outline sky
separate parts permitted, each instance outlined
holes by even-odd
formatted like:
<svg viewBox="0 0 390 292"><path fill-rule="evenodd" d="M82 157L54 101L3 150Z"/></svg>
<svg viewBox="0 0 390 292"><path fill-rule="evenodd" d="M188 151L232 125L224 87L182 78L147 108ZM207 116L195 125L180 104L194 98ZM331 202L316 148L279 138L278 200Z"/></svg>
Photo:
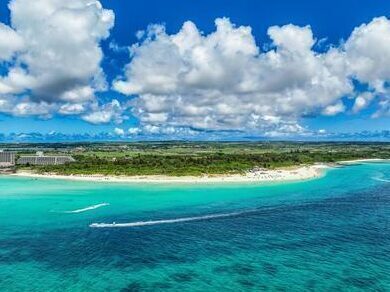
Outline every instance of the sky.
<svg viewBox="0 0 390 292"><path fill-rule="evenodd" d="M278 0L269 1L241 0L184 1L62 0L13 0L0 2L0 141L147 140L255 140L259 139L354 140L390 140L390 2L386 0L298 1Z"/></svg>

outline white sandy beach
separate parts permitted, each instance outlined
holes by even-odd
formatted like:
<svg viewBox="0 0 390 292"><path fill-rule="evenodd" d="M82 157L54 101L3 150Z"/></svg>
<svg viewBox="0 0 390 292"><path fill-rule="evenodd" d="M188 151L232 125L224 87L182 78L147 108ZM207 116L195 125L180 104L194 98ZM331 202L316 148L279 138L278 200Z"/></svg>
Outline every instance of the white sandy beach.
<svg viewBox="0 0 390 292"><path fill-rule="evenodd" d="M294 181L304 180L316 178L322 176L325 169L330 167L324 164L314 164L316 165L294 167L281 169L269 170L257 170L248 172L244 175L221 175L199 176L188 176L178 177L161 175L141 176L115 176L93 175L72 175L42 174L37 174L32 172L20 171L14 174L9 174L13 176L39 178L59 179L79 181L107 182L138 183L212 183L232 183L271 182Z"/></svg>

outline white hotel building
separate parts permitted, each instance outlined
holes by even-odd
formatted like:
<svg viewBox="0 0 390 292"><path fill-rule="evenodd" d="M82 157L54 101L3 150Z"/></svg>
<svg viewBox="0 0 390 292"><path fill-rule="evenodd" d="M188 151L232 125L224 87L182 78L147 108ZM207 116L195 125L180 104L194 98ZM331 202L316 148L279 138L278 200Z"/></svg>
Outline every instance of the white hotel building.
<svg viewBox="0 0 390 292"><path fill-rule="evenodd" d="M16 155L14 152L11 152L0 150L0 167L7 167L15 165L15 161Z"/></svg>

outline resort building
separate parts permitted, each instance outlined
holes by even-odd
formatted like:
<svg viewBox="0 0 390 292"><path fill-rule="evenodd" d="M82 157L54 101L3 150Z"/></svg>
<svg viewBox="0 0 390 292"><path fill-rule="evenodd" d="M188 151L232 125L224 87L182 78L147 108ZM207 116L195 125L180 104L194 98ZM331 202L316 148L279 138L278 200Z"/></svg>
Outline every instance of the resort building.
<svg viewBox="0 0 390 292"><path fill-rule="evenodd" d="M70 156L61 156L55 155L51 156L47 156L42 152L37 152L36 155L27 155L19 156L21 157L17 160L17 164L41 165L58 165L72 162L76 161Z"/></svg>
<svg viewBox="0 0 390 292"><path fill-rule="evenodd" d="M13 152L6 152L2 150L0 150L0 167L7 167L15 165L15 158L16 154Z"/></svg>

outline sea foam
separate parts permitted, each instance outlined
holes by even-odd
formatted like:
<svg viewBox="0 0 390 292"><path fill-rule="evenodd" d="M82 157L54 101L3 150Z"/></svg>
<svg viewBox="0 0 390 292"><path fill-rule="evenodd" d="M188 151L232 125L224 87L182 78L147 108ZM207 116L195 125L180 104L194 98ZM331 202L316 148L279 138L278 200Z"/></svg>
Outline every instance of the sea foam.
<svg viewBox="0 0 390 292"><path fill-rule="evenodd" d="M68 211L64 211L63 213L80 213L96 209L106 206L110 205L108 204L110 203L103 203L99 204L93 205L80 209Z"/></svg>
<svg viewBox="0 0 390 292"><path fill-rule="evenodd" d="M126 223L95 223L88 225L92 228L114 228L133 227L146 226L150 225L167 224L171 224L175 223L184 222L196 221L212 219L230 217L241 215L243 214L255 212L257 210L250 210L246 211L228 213L214 214L194 217L188 217L172 219L158 220L145 221L141 221Z"/></svg>

